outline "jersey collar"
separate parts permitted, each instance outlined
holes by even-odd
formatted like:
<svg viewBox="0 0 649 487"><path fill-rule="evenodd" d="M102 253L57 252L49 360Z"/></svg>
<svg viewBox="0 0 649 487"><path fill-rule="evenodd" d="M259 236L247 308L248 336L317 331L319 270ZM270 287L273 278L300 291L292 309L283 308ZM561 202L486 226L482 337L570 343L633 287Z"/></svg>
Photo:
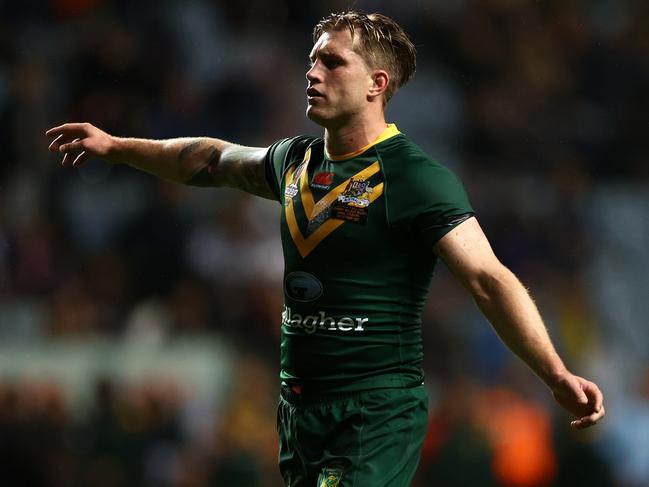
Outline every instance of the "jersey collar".
<svg viewBox="0 0 649 487"><path fill-rule="evenodd" d="M388 124L385 130L373 141L367 145L355 151L346 154L334 156L330 154L325 150L325 157L333 161L340 161L353 158L361 154L373 146L378 144L396 135L401 134L395 124Z"/></svg>

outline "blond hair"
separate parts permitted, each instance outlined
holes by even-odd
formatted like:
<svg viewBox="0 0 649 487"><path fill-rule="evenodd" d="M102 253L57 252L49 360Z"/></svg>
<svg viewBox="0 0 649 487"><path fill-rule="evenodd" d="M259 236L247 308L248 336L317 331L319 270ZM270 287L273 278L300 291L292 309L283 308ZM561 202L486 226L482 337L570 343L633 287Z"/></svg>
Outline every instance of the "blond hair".
<svg viewBox="0 0 649 487"><path fill-rule="evenodd" d="M349 29L353 41L358 32L359 41L355 49L371 69L383 69L389 74L389 83L385 93L384 103L388 101L396 91L414 76L416 68L416 50L411 40L402 28L392 19L379 13L373 13L367 14L360 11L353 10L340 13L333 13L323 19L314 27L313 34L314 44L324 32Z"/></svg>

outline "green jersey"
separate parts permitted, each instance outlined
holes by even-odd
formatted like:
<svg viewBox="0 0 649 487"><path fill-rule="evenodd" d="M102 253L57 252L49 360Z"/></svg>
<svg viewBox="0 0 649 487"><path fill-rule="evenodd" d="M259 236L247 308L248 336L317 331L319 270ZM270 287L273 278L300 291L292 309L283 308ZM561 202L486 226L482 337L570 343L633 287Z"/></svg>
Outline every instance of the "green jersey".
<svg viewBox="0 0 649 487"><path fill-rule="evenodd" d="M421 314L436 261L432 245L473 211L461 184L453 173L429 157L391 124L375 142L353 153L340 157L328 156L321 138L302 136L280 140L270 147L266 164L268 182L282 205L281 232L285 263L284 286L284 307L281 323L281 381L287 385L298 385L320 391L338 392L385 387L407 387L423 381L422 359Z"/></svg>

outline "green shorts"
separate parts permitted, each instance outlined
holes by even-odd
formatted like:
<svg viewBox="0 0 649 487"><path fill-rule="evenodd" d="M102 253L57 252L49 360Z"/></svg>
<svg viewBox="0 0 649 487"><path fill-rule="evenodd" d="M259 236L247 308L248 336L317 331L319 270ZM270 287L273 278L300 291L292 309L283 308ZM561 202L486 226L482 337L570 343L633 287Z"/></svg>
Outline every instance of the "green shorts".
<svg viewBox="0 0 649 487"><path fill-rule="evenodd" d="M312 397L306 394L296 394L283 387L278 408L278 429L280 445L279 465L286 487L404 487L409 486L416 469L427 425L427 394L423 385L411 388L400 389L394 388L372 390L335 396Z"/></svg>

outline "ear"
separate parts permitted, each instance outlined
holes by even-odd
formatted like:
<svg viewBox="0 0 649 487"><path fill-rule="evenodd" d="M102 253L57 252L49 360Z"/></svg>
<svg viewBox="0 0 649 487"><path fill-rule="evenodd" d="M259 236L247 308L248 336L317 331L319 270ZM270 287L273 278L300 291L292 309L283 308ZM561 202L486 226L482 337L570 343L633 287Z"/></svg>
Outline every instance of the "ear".
<svg viewBox="0 0 649 487"><path fill-rule="evenodd" d="M389 83L389 76L387 72L383 70L375 70L372 74L372 83L368 92L368 96L374 98L383 94L387 90Z"/></svg>

